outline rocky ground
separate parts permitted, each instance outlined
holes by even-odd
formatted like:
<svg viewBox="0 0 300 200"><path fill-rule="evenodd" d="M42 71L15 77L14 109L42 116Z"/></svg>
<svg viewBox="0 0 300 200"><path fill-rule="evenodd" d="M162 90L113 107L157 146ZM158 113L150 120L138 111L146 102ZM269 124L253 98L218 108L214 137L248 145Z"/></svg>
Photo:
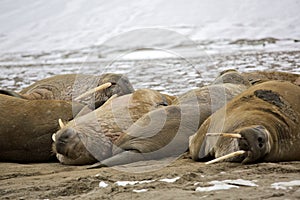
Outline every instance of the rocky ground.
<svg viewBox="0 0 300 200"><path fill-rule="evenodd" d="M0 168L1 172L0 179L0 193L1 199L110 199L223 199L296 199L300 198L300 162L268 163L264 163L249 165L243 165L235 163L220 163L207 166L203 163L197 163L186 157L182 157L166 166L161 168L159 161L149 161L145 163L136 163L135 166L128 165L117 168L86 169L84 166L66 166L56 163L26 164L4 163L0 163ZM146 166L157 170L151 171L141 172L141 169L145 169ZM127 169L138 171L140 173L130 172Z"/></svg>

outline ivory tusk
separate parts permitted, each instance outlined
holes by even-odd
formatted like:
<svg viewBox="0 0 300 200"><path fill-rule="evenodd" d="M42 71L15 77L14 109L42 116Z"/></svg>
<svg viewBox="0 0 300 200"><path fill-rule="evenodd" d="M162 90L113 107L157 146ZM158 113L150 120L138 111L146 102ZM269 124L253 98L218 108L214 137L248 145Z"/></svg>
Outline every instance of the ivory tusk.
<svg viewBox="0 0 300 200"><path fill-rule="evenodd" d="M224 137L237 138L242 138L241 134L235 133L207 133L206 136L220 136Z"/></svg>
<svg viewBox="0 0 300 200"><path fill-rule="evenodd" d="M53 135L52 133L52 139L55 143L56 139L55 140L56 135L55 132Z"/></svg>
<svg viewBox="0 0 300 200"><path fill-rule="evenodd" d="M61 129L65 127L65 126L61 119L59 119L58 122Z"/></svg>
<svg viewBox="0 0 300 200"><path fill-rule="evenodd" d="M247 152L243 150L239 150L241 151L238 151L231 153L228 154L212 160L205 163L207 165L222 161L226 159L235 157L241 155L245 154Z"/></svg>
<svg viewBox="0 0 300 200"><path fill-rule="evenodd" d="M75 98L74 100L76 101L88 96L91 94L92 94L98 91L103 90L111 86L112 84L111 82L107 82L107 83L101 85L95 88L91 89Z"/></svg>

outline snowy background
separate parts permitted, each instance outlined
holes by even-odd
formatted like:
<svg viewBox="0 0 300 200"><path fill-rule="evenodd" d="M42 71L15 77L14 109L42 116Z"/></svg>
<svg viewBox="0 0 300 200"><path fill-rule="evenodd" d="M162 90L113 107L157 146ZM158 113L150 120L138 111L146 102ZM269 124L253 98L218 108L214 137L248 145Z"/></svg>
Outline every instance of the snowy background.
<svg viewBox="0 0 300 200"><path fill-rule="evenodd" d="M300 39L300 0L294 0L189 0L133 0L129 1L115 0L35 0L0 0L0 52L47 51L56 50L77 49L100 45L113 37L131 30L142 28L165 28L182 34L195 41L206 41L246 39L258 39L272 37L283 40L290 39ZM142 44L146 39L140 34L130 36ZM122 41L118 41L119 46L128 44L127 40L122 44ZM176 41L172 41L177 45Z"/></svg>

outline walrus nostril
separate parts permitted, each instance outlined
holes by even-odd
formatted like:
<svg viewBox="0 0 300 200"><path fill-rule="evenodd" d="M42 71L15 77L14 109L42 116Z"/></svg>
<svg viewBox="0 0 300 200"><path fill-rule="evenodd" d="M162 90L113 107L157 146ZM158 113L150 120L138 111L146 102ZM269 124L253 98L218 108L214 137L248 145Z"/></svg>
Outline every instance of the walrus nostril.
<svg viewBox="0 0 300 200"><path fill-rule="evenodd" d="M263 148L264 146L264 139L262 137L258 137L257 139L259 148Z"/></svg>

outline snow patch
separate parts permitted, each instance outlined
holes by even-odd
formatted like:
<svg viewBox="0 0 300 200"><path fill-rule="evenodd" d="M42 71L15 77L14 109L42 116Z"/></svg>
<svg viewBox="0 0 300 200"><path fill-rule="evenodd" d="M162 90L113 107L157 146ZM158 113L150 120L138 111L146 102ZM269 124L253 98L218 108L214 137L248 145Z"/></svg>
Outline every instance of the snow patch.
<svg viewBox="0 0 300 200"><path fill-rule="evenodd" d="M197 187L195 190L195 191L200 192L205 192L219 190L227 190L233 188L239 188L239 186L253 187L257 187L258 185L254 183L255 181L244 180L242 179L238 179L236 180L230 180L216 181L212 181L208 183L212 185L213 186L203 187ZM195 186L199 184L199 182L198 182L194 184Z"/></svg>
<svg viewBox="0 0 300 200"><path fill-rule="evenodd" d="M179 177L174 177L176 178L167 179L169 178L161 179L158 181L164 182L171 183L175 182L181 178Z"/></svg>
<svg viewBox="0 0 300 200"><path fill-rule="evenodd" d="M282 190L293 189L294 186L300 186L300 180L292 180L294 181L284 182L278 182L271 184L271 188L273 188L277 190L282 189Z"/></svg>
<svg viewBox="0 0 300 200"><path fill-rule="evenodd" d="M134 185L139 184L150 183L155 181L157 180L144 180L140 181L118 181L114 183L117 184L119 186L121 186Z"/></svg>
<svg viewBox="0 0 300 200"><path fill-rule="evenodd" d="M197 187L195 191L198 192L206 192L218 190L227 190L233 188L239 188L239 187L234 185L230 185L221 181L212 181L208 183L213 184L213 186L205 187Z"/></svg>
<svg viewBox="0 0 300 200"><path fill-rule="evenodd" d="M132 191L136 193L148 192L147 191L149 190L147 189L133 189Z"/></svg>
<svg viewBox="0 0 300 200"><path fill-rule="evenodd" d="M101 188L105 188L109 185L103 181L102 181L99 183L99 187Z"/></svg>
<svg viewBox="0 0 300 200"><path fill-rule="evenodd" d="M138 181L118 181L114 183L117 185L120 186L134 185L138 183Z"/></svg>

